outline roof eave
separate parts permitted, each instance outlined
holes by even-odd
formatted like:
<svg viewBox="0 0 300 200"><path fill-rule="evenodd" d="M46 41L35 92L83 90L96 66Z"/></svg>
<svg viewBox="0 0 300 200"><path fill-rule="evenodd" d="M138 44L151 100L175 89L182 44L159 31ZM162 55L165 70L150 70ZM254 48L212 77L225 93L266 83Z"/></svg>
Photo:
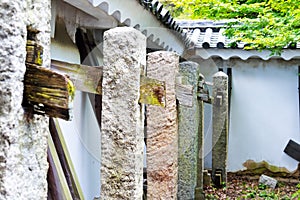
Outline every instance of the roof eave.
<svg viewBox="0 0 300 200"><path fill-rule="evenodd" d="M134 0L128 0L124 1L116 0L63 0L73 6L83 11L88 11L88 14L94 16L98 15L97 10L115 18L119 23L128 26L133 27L139 30L149 39L156 44L160 46L165 50L174 51L181 55L184 52L185 46L183 39L181 37L180 33L170 29L165 26L149 11L144 8L138 1Z"/></svg>
<svg viewBox="0 0 300 200"><path fill-rule="evenodd" d="M279 55L275 55L271 56L271 52L267 50L259 51L254 50L232 49L225 49L211 48L207 49L199 48L193 48L191 49L186 51L185 56L186 60L189 57L199 57L203 59L208 59L218 57L222 58L224 60L228 60L232 58L238 58L242 60L247 60L251 58L259 58L263 60L278 59L282 59L287 61L289 60L296 59L300 59L300 49L285 49L279 57Z"/></svg>

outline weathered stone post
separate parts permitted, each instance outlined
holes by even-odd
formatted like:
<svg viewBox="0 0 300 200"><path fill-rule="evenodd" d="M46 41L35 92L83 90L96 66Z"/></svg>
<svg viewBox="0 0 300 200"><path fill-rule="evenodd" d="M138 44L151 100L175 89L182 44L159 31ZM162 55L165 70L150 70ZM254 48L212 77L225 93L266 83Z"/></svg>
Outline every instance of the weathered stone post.
<svg viewBox="0 0 300 200"><path fill-rule="evenodd" d="M109 30L104 33L104 42L103 46L104 62L102 90L102 126L101 151L101 199L105 200L116 199L126 199L131 200L142 199L143 191L143 141L144 137L142 115L141 108L138 103L140 88L140 75L143 67L146 63L146 37L133 28L124 27Z"/></svg>
<svg viewBox="0 0 300 200"><path fill-rule="evenodd" d="M217 186L221 186L221 184L227 182L227 165L228 143L228 77L225 73L220 71L216 73L213 77L213 130L212 143L213 147L212 152L212 178L214 182Z"/></svg>
<svg viewBox="0 0 300 200"><path fill-rule="evenodd" d="M43 67L49 66L50 60L50 16L51 12L50 7L50 0L42 1L29 1L17 0L13 1L3 0L0 3L0 22L1 26L0 31L1 38L0 55L0 199L29 199L36 200L47 199L47 172L48 168L47 155L48 117L36 115L31 115L22 108L23 90L23 81L26 68L25 64L26 54L26 38L27 32L26 27L29 25L38 32L37 37L37 42L44 48L43 57Z"/></svg>
<svg viewBox="0 0 300 200"><path fill-rule="evenodd" d="M203 157L202 153L203 143L203 101L198 101L197 92L198 92L199 72L199 67L197 63L191 62L184 62L179 64L179 72L182 79L181 84L185 85L189 85L193 86L192 106L181 105L179 102L178 109L179 136L178 159L178 200L194 199L202 193L203 183L202 173L203 165Z"/></svg>
<svg viewBox="0 0 300 200"><path fill-rule="evenodd" d="M178 130L176 105L175 88L175 78L178 71L179 60L179 56L171 52L158 51L153 53L148 54L147 67L147 77L154 78L166 82L166 107L160 107L148 105L146 110L147 116L147 199L167 199L169 200L177 198L178 162Z"/></svg>
<svg viewBox="0 0 300 200"><path fill-rule="evenodd" d="M202 200L204 199L203 186L203 181L204 161L204 103L202 99L198 97L198 105L199 119L198 134L197 149L198 147L197 167L197 179L195 191L195 200ZM205 82L203 74L199 74L198 93L203 91L204 83Z"/></svg>

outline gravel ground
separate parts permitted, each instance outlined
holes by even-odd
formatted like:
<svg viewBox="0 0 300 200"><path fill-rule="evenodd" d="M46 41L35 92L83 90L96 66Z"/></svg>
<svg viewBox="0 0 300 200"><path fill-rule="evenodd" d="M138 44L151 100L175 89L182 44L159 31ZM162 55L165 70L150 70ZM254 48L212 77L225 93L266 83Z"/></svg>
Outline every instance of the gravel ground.
<svg viewBox="0 0 300 200"><path fill-rule="evenodd" d="M256 199L267 199L272 200L270 199L287 200L299 200L300 197L292 198L292 195L298 190L297 185L300 181L296 179L283 179L279 180L276 188L274 189L268 188L263 185L259 185L258 181L258 177L228 175L228 181L227 186L223 188L217 189L211 186L208 186L204 188L206 199L225 200L229 199L230 200Z"/></svg>

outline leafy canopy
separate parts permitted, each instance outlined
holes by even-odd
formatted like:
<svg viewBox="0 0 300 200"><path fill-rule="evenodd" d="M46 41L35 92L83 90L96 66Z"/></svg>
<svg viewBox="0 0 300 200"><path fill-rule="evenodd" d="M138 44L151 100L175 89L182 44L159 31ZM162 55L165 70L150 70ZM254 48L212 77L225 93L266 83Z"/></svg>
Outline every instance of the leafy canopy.
<svg viewBox="0 0 300 200"><path fill-rule="evenodd" d="M248 44L244 49L253 49L260 50L267 49L272 51L272 54L280 54L283 48L288 46L295 47L296 43L300 40L300 1L296 0L160 0L171 12L175 18L184 19L209 19L213 20L228 19L235 19L235 22L230 22L226 31L224 34L236 42L242 41Z"/></svg>

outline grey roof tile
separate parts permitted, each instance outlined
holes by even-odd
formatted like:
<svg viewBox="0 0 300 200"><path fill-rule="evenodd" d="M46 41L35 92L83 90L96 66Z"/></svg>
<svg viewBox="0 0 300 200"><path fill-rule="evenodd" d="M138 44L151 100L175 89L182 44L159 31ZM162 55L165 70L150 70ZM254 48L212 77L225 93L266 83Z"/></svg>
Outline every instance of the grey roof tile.
<svg viewBox="0 0 300 200"><path fill-rule="evenodd" d="M187 33L188 39L187 45L190 47L203 48L203 49L214 48L222 49L227 48L233 48L242 49L248 44L241 42L235 43L223 35L227 23L234 21L234 20L211 21L209 20L181 20L177 22L183 30L183 31ZM300 44L298 42L295 48L300 49ZM288 48L293 49L290 45Z"/></svg>
<svg viewBox="0 0 300 200"><path fill-rule="evenodd" d="M154 15L155 15L158 20L168 28L174 31L182 37L186 44L188 44L188 40L187 36L181 27L175 20L171 15L169 11L168 10L164 8L163 4L162 4L157 0L137 0L144 8L148 10Z"/></svg>

